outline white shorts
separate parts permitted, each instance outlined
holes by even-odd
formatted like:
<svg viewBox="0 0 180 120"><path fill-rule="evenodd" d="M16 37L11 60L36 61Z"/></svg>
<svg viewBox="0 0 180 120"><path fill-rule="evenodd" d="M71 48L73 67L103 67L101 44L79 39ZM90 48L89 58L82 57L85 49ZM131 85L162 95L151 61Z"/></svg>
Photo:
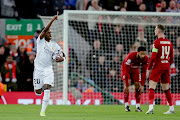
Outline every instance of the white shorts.
<svg viewBox="0 0 180 120"><path fill-rule="evenodd" d="M54 72L52 71L42 71L35 69L34 68L33 79L34 90L37 90L42 88L44 84L48 84L52 86L53 88L54 86Z"/></svg>

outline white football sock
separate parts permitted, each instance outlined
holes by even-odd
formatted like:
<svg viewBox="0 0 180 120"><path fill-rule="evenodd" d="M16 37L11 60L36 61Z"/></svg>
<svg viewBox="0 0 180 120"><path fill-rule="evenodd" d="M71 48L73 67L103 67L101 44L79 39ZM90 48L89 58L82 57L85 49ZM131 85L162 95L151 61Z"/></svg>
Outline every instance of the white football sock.
<svg viewBox="0 0 180 120"><path fill-rule="evenodd" d="M140 104L138 102L136 105L136 108L140 107Z"/></svg>
<svg viewBox="0 0 180 120"><path fill-rule="evenodd" d="M153 104L151 105L149 105L149 110L153 109Z"/></svg>
<svg viewBox="0 0 180 120"><path fill-rule="evenodd" d="M174 106L172 105L173 106L169 106L169 110L172 111L174 111Z"/></svg>
<svg viewBox="0 0 180 120"><path fill-rule="evenodd" d="M45 112L46 108L48 105L50 98L50 90L44 90L44 94L43 99L41 112Z"/></svg>
<svg viewBox="0 0 180 120"><path fill-rule="evenodd" d="M129 104L128 102L125 102L125 108L130 105Z"/></svg>

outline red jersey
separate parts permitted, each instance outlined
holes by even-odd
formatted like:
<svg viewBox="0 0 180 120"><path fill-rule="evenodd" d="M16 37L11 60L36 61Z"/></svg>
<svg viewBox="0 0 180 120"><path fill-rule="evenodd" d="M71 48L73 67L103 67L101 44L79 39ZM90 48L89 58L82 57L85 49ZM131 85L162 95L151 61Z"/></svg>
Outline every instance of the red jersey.
<svg viewBox="0 0 180 120"><path fill-rule="evenodd" d="M152 53L149 64L148 69L149 71L152 67L152 69L156 69L169 70L170 68L170 66L173 62L173 46L171 42L166 38L160 38L156 40L155 40L153 44L153 48Z"/></svg>
<svg viewBox="0 0 180 120"><path fill-rule="evenodd" d="M141 85L145 85L144 84L146 77L146 72L148 65L148 61L149 59L146 55L143 59L137 58L137 52L130 52L126 57L123 62L122 64L122 68L125 73L126 73L126 83L127 81L126 85L128 86L129 85L128 82L128 78L129 74L133 72L135 70L139 70L139 66L143 66L142 68L141 81Z"/></svg>

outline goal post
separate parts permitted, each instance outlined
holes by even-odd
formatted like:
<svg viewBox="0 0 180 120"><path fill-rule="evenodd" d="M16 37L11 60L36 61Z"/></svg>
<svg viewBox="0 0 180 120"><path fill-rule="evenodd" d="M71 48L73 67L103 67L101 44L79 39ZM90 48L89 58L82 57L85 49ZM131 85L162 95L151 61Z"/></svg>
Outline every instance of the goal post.
<svg viewBox="0 0 180 120"><path fill-rule="evenodd" d="M64 30L63 35L64 49L63 49L66 56L67 54L67 59L64 61L63 66L64 66L63 69L64 69L63 74L63 104L65 105L67 104L68 96L68 31L69 33L68 28L69 23L68 20L68 14L66 12L68 11L64 11L64 16L63 23L64 27L63 25Z"/></svg>
<svg viewBox="0 0 180 120"><path fill-rule="evenodd" d="M171 67L171 90L175 106L176 105L180 105L180 85L179 78L180 70L179 65L180 41L178 45L178 40L180 36L180 17L178 13L150 12L128 12L106 11L98 11L64 10L64 13L58 17L58 21L52 24L51 28L52 32L52 39L54 36L56 42L63 41L63 52L67 55L67 59L63 63L63 70L59 72L55 72L55 76L61 76L54 79L57 81L57 86L55 86L54 91L59 93L54 94L55 104L58 103L56 99L62 100L61 104L67 105L72 104L78 104L87 105L92 104L96 105L105 104L117 104L117 100L123 104L123 84L121 78L121 63L127 54L132 51L136 51L139 46L143 46L146 47L148 57L150 57L153 42L156 38L154 34L154 29L157 24L162 24L166 26L166 37L171 40L174 46L175 56L174 64ZM159 83L157 86L155 98L155 104L168 104ZM141 97L141 104L147 104L148 100L148 80L145 81L144 92ZM129 101L131 105L135 105L134 88L131 83ZM51 17L39 16L43 21L45 26ZM59 65L54 62L54 68L58 69ZM60 35L60 39L56 37ZM70 76L74 74L74 78Z"/></svg>

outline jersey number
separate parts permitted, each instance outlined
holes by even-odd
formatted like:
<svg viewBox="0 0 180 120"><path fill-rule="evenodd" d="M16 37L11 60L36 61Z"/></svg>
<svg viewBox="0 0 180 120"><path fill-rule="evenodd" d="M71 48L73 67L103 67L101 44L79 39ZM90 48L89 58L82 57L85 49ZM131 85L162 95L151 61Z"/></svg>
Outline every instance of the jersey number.
<svg viewBox="0 0 180 120"><path fill-rule="evenodd" d="M34 79L34 83L36 84L40 84L40 79Z"/></svg>
<svg viewBox="0 0 180 120"><path fill-rule="evenodd" d="M162 54L161 59L164 59L166 55L166 59L168 59L170 52L170 46L162 46Z"/></svg>

